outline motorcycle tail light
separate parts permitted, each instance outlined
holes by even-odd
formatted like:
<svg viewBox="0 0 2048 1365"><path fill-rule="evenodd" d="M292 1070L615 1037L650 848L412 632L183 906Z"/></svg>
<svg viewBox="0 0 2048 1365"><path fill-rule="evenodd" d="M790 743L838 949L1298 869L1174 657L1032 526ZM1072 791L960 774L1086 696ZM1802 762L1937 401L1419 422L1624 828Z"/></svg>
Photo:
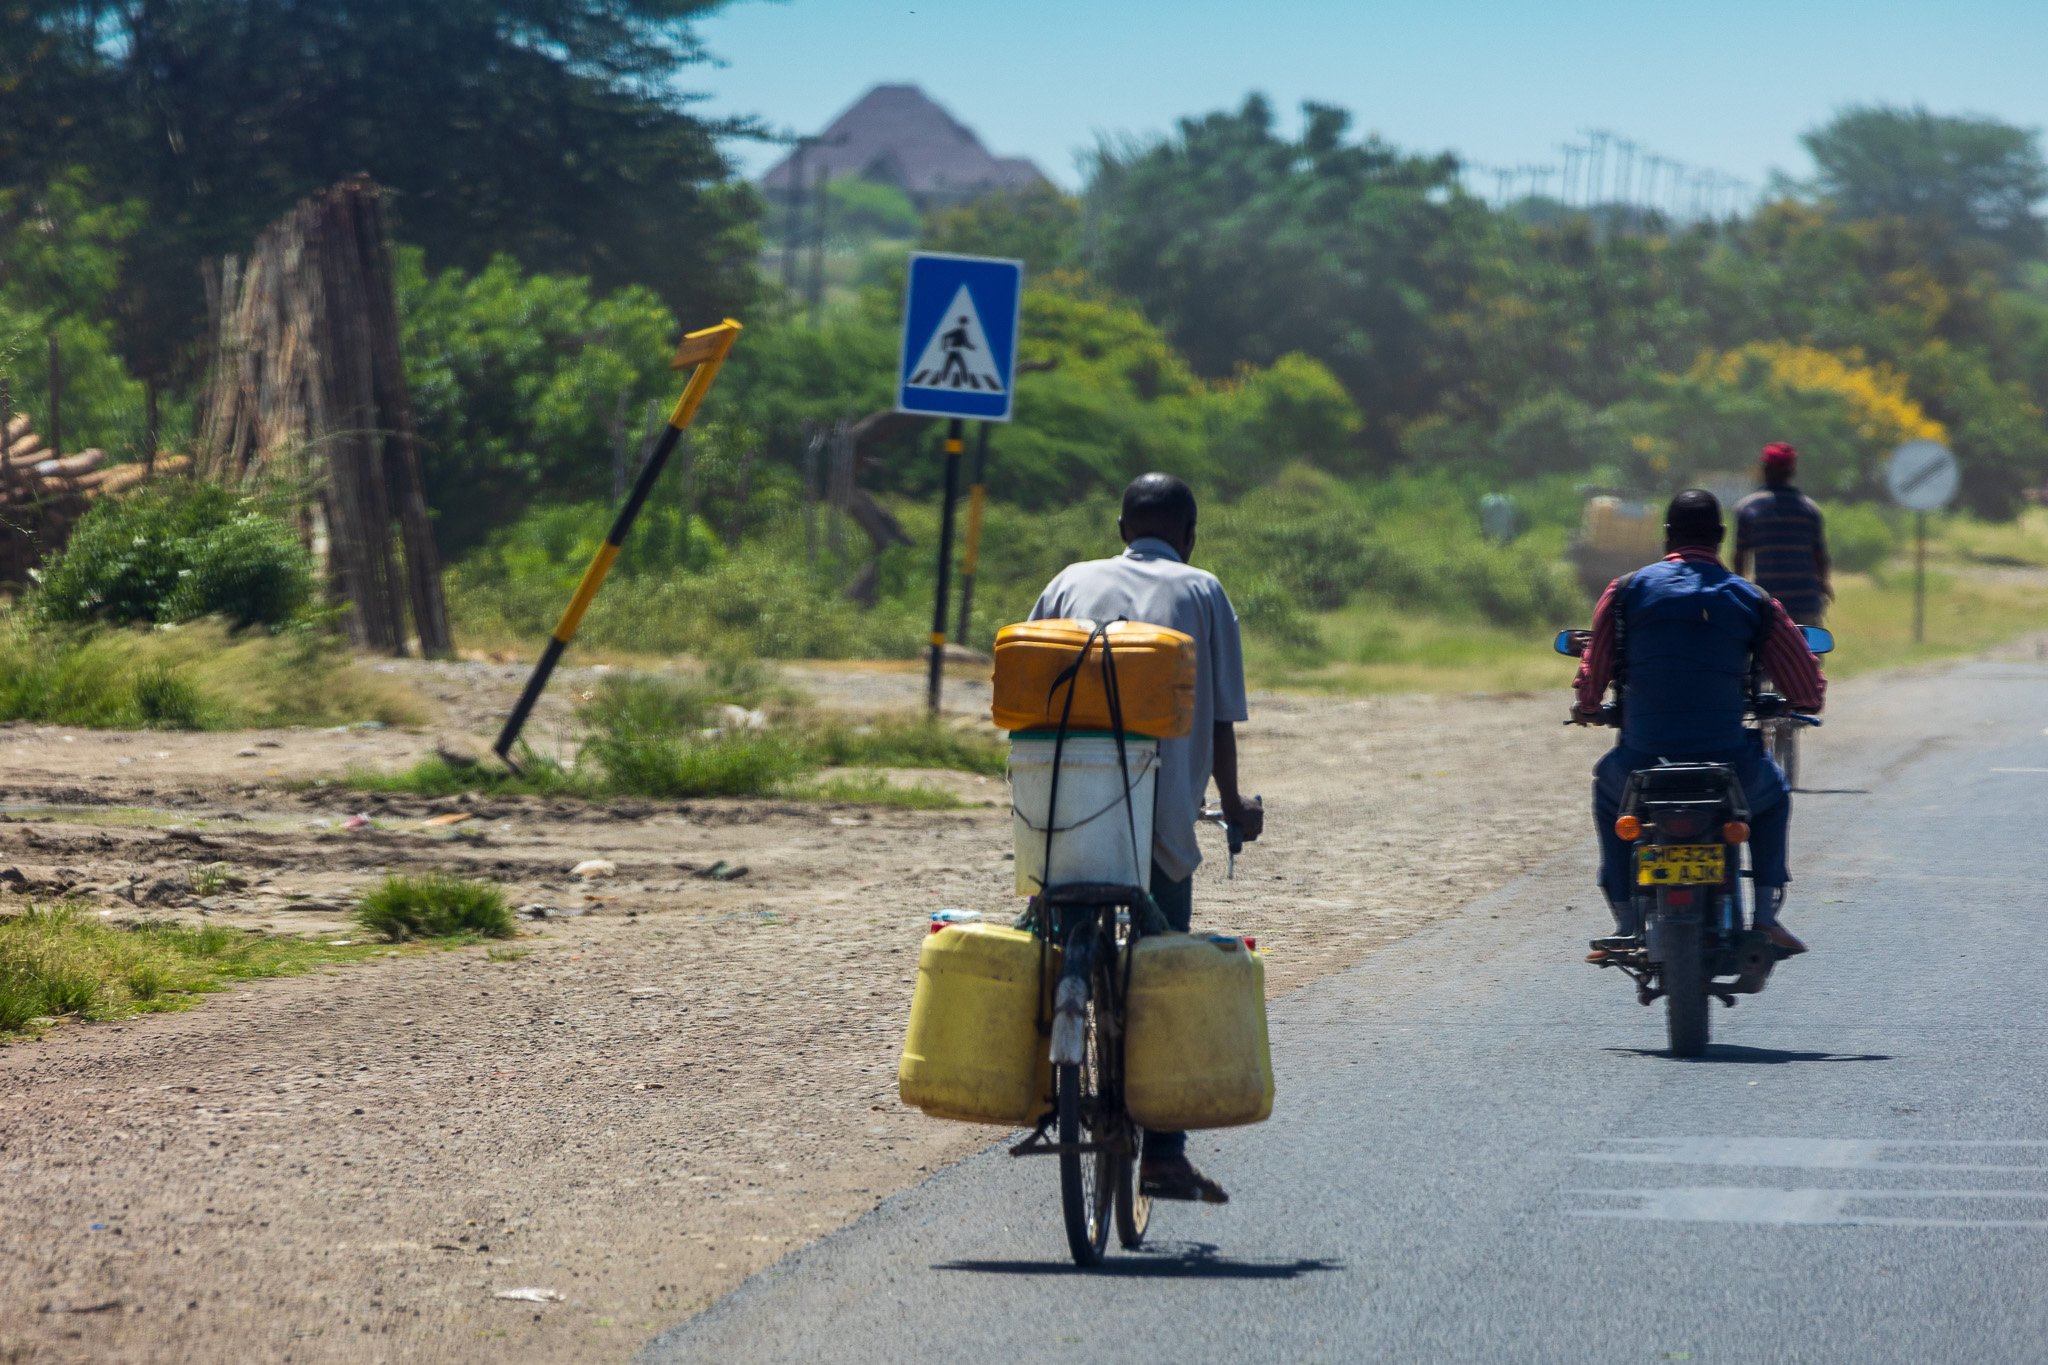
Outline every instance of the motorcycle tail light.
<svg viewBox="0 0 2048 1365"><path fill-rule="evenodd" d="M1738 844L1746 842L1750 836L1750 827L1747 823L1740 821L1731 821L1724 824L1722 832L1725 842L1732 844Z"/></svg>
<svg viewBox="0 0 2048 1365"><path fill-rule="evenodd" d="M1665 815L1661 826L1668 835L1679 838L1691 837L1699 833L1699 821L1695 815L1679 813Z"/></svg>
<svg viewBox="0 0 2048 1365"><path fill-rule="evenodd" d="M1617 836L1626 841L1634 841L1641 837L1642 825L1640 819L1633 815L1622 815L1616 820L1614 828Z"/></svg>

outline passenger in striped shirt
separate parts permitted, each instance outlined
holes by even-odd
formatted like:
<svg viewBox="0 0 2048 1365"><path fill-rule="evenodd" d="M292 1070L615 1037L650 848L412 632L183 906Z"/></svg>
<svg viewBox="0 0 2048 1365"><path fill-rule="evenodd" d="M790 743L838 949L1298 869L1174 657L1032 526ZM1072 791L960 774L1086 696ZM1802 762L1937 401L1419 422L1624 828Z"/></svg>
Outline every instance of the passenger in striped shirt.
<svg viewBox="0 0 2048 1365"><path fill-rule="evenodd" d="M1763 448L1760 468L1765 487L1740 501L1736 508L1735 572L1749 577L1779 601L1798 624L1819 625L1833 595L1822 513L1815 503L1792 484L1798 452L1788 443L1773 443Z"/></svg>

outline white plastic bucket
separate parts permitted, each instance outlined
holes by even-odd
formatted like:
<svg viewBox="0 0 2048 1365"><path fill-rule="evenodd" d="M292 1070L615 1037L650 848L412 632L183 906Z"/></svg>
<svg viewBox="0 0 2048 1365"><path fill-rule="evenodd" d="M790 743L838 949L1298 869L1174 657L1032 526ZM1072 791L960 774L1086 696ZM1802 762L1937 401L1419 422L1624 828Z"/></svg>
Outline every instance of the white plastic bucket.
<svg viewBox="0 0 2048 1365"><path fill-rule="evenodd" d="M1010 758L1017 895L1034 895L1046 886L1081 882L1149 886L1153 821L1158 769L1158 741L1126 735L1123 748L1129 776L1128 789L1113 735L1069 735L1061 749L1056 811L1047 820L1053 785L1054 738L1013 739ZM1050 876L1047 872L1047 824L1052 825Z"/></svg>

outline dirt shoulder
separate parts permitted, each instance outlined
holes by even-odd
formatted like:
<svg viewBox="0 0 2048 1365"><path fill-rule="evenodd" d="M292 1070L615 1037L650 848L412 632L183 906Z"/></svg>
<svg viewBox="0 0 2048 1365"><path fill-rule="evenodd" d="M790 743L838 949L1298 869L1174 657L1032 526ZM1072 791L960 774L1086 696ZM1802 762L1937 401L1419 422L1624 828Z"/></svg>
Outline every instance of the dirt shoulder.
<svg viewBox="0 0 2048 1365"><path fill-rule="evenodd" d="M990 782L985 807L933 814L766 801L583 805L521 800L372 803L278 784L420 755L438 736L377 731L177 736L0 729L0 864L122 915L155 897L181 914L252 926L332 925L352 894L389 871L447 870L499 880L516 903L572 916L531 921L512 961L475 949L400 958L238 989L186 1014L57 1030L41 1041L0 1049L0 1086L10 1120L0 1132L0 1360L613 1360L791 1249L855 1218L891 1192L998 1136L905 1111L894 1098L896 1057L926 915L946 905L1012 911L1006 793ZM1259 936L1276 994L1342 968L1584 837L1586 775L1599 741L1557 726L1558 697L1535 699L1259 699L1244 735L1244 772L1272 810L1269 835L1226 881L1220 852L1198 874L1197 923ZM411 666L415 683L448 710L448 729L484 734L523 671ZM858 709L914 702L921 681L913 670L805 670L802 686ZM226 861L251 884L200 904L182 887L197 863ZM618 876L585 884L567 870L588 857L614 861ZM519 1287L561 1295L542 1304L493 1297Z"/></svg>

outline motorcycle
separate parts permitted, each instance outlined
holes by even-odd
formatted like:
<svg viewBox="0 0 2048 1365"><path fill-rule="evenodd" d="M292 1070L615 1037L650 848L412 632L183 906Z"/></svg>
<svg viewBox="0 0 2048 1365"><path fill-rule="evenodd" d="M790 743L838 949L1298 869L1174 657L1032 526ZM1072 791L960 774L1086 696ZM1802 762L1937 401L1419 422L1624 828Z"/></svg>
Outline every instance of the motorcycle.
<svg viewBox="0 0 2048 1365"><path fill-rule="evenodd" d="M1633 845L1632 865L1636 907L1644 932L1635 938L1602 940L1607 952L1599 965L1616 968L1635 981L1640 1005L1665 999L1669 1050L1678 1057L1698 1056L1709 1043L1711 1000L1733 1007L1738 995L1761 993L1781 954L1763 933L1747 926L1741 882L1752 875L1741 866L1750 831L1747 799L1733 767L1715 763L1660 763L1629 775L1616 819L1616 833ZM1748 719L1767 724L1818 726L1821 718L1793 711L1783 696L1752 686ZM1563 630L1555 638L1556 653L1581 658L1590 642L1589 630ZM1814 654L1831 652L1834 642L1827 629L1801 627ZM1621 706L1604 704L1596 723L1576 717L1567 723L1620 726Z"/></svg>

